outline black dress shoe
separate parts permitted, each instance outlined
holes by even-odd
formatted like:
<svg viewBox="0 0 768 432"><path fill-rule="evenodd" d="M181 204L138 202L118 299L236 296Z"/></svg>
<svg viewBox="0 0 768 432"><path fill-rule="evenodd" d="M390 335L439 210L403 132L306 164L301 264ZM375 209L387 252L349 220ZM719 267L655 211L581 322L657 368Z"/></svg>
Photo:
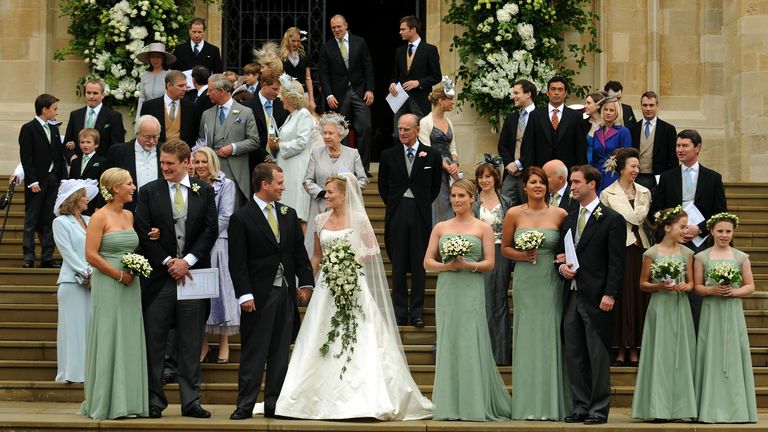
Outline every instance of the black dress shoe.
<svg viewBox="0 0 768 432"><path fill-rule="evenodd" d="M182 416L198 418L211 418L211 413L203 408L199 405L195 405L195 406L188 410L182 412Z"/></svg>
<svg viewBox="0 0 768 432"><path fill-rule="evenodd" d="M422 317L416 317L413 321L413 325L418 328L422 328L426 325L425 324L423 320Z"/></svg>
<svg viewBox="0 0 768 432"><path fill-rule="evenodd" d="M25 261L22 267L25 268L34 268L34 262L26 261Z"/></svg>
<svg viewBox="0 0 768 432"><path fill-rule="evenodd" d="M230 419L233 420L242 420L250 418L252 418L252 412L244 409L238 408L231 414Z"/></svg>
<svg viewBox="0 0 768 432"><path fill-rule="evenodd" d="M176 375L171 373L165 373L162 378L162 383L165 384L169 384L175 382L176 378Z"/></svg>
<svg viewBox="0 0 768 432"><path fill-rule="evenodd" d="M61 266L60 264L54 261L45 261L41 263L41 268L60 268Z"/></svg>
<svg viewBox="0 0 768 432"><path fill-rule="evenodd" d="M574 413L570 415L565 417L564 420L565 423L581 423L585 421L589 416L585 413Z"/></svg>
<svg viewBox="0 0 768 432"><path fill-rule="evenodd" d="M586 425L590 425L603 424L607 422L607 418L599 416L591 415L585 419L583 423Z"/></svg>
<svg viewBox="0 0 768 432"><path fill-rule="evenodd" d="M160 408L156 407L150 407L148 417L151 418L161 418L162 416L162 411Z"/></svg>

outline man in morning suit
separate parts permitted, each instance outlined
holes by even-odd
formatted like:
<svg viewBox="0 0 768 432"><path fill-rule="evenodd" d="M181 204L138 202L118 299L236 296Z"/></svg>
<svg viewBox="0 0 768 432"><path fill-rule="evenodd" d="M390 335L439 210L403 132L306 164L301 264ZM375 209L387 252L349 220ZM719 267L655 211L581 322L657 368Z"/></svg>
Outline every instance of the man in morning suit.
<svg viewBox="0 0 768 432"><path fill-rule="evenodd" d="M439 60L439 54L436 47L422 40L420 36L421 22L417 17L410 15L400 19L399 31L400 37L408 43L396 49L394 65L389 92L396 97L398 92L395 84L400 83L409 96L407 100L394 116L395 128L393 134L398 144L396 124L400 116L407 113L414 113L420 118L431 112L431 104L428 99L433 86L441 81L442 75Z"/></svg>
<svg viewBox="0 0 768 432"><path fill-rule="evenodd" d="M623 87L622 83L618 81L608 81L604 87L604 91L608 93L608 97L615 97L620 101L622 97ZM623 120L624 126L630 129L638 122L630 105L622 103Z"/></svg>
<svg viewBox="0 0 768 432"><path fill-rule="evenodd" d="M211 73L223 73L223 68L219 48L204 40L205 34L205 20L201 18L194 18L190 24L189 33L190 39L176 46L173 53L177 59L176 63L169 65L172 69L183 71L189 70L198 65L206 66Z"/></svg>
<svg viewBox="0 0 768 432"><path fill-rule="evenodd" d="M640 172L637 177L636 181L653 192L656 188L657 184L655 176L663 173L678 166L678 162L676 154L676 140L677 132L674 126L658 118L657 113L659 105L659 99L656 93L652 91L646 91L641 98L641 104L643 116L643 120L636 123L630 130L633 145L640 152Z"/></svg>
<svg viewBox="0 0 768 432"><path fill-rule="evenodd" d="M349 120L356 133L357 146L365 171L369 172L371 152L371 116L369 107L374 102L374 71L370 53L366 42L363 38L350 34L347 30L348 26L344 16L336 15L329 21L334 38L327 41L320 50L319 65L319 73L322 87L330 110L339 112Z"/></svg>
<svg viewBox="0 0 768 432"><path fill-rule="evenodd" d="M562 161L556 159L546 163L542 168L547 175L550 194L548 201L550 205L559 207L570 213L578 208L579 202L571 196L570 189L570 185L568 181L568 169Z"/></svg>
<svg viewBox="0 0 768 432"><path fill-rule="evenodd" d="M676 151L680 166L671 169L661 174L659 183L653 193L651 208L651 215L662 209L671 208L681 204L685 209L692 203L703 216L704 220L697 224L689 223L685 236L686 246L695 252L700 252L708 247L709 241L703 241L698 247L693 240L698 236L705 238L709 235L706 225L706 220L718 213L727 211L727 204L721 175L716 172L701 165L698 158L702 145L702 138L696 130L685 129L677 134ZM697 332L701 312L702 298L693 292L688 292L695 328Z"/></svg>
<svg viewBox="0 0 768 432"><path fill-rule="evenodd" d="M135 128L136 139L112 146L107 155L107 168L117 167L125 169L129 172L138 191L147 184L158 179L161 172L159 154L157 147L161 127L159 122L153 115L143 115L137 120ZM136 200L125 204L126 209L134 211L136 206Z"/></svg>
<svg viewBox="0 0 768 432"><path fill-rule="evenodd" d="M238 376L238 391L237 406L230 418L237 421L250 418L259 393L264 369L267 364L264 400L264 417L274 417L275 406L287 372L290 344L298 332L300 321L297 304L305 304L309 301L314 283L311 265L304 244L304 239L295 210L278 202L285 188L283 169L272 163L262 163L253 170L253 194L246 205L231 215L228 231L229 239L229 269L241 309L241 358Z"/></svg>
<svg viewBox="0 0 768 432"><path fill-rule="evenodd" d="M198 136L199 124L199 116L197 106L188 100L184 99L187 89L186 76L178 70L169 70L165 77L166 92L163 96L143 102L140 115L152 115L160 122L161 128L159 141L161 144L172 139L180 139L193 147Z"/></svg>
<svg viewBox="0 0 768 432"><path fill-rule="evenodd" d="M64 140L66 148L65 155L70 165L75 157L81 157L82 153L78 145L78 133L85 128L94 128L99 132L100 142L97 154L101 156L106 157L112 145L124 142L126 133L121 113L113 110L102 102L105 95L105 82L98 78L92 78L85 82L84 90L86 106L71 112L67 124Z"/></svg>
<svg viewBox="0 0 768 432"><path fill-rule="evenodd" d="M442 160L440 154L430 146L422 145L417 139L419 132L419 119L413 114L404 114L398 121L398 130L401 144L382 151L379 167L379 178L378 183L379 193L385 205L385 241L388 255L392 265L392 298L395 315L398 325L407 325L410 316L410 324L422 328L424 324L422 316L426 275L423 264L423 260L432 226L431 204L438 195L442 177ZM409 302L406 273L411 273L411 293Z"/></svg>
<svg viewBox="0 0 768 432"><path fill-rule="evenodd" d="M199 135L206 140L206 145L214 150L220 158L221 169L229 179L235 182L238 193L237 208L245 204L251 195L249 168L249 154L259 148L259 137L254 115L250 108L243 106L231 98L232 84L223 74L214 74L209 78L208 87L208 94L215 106L204 112L201 118Z"/></svg>
<svg viewBox="0 0 768 432"><path fill-rule="evenodd" d="M523 166L521 160L521 145L528 120L530 115L535 109L534 100L537 93L537 88L532 82L522 79L513 84L513 99L515 110L506 117L500 135L498 145L498 151L504 163L504 173L501 193L512 201L513 207L525 201L523 191L522 176Z"/></svg>
<svg viewBox="0 0 768 432"><path fill-rule="evenodd" d="M289 113L283 106L281 99L278 96L280 92L280 83L277 71L273 69L269 69L261 73L259 78L260 80L258 90L246 105L253 111L254 116L258 132L259 143L263 144L255 151L250 154L249 171L250 173L255 166L263 162L274 162L270 152L268 152L269 136L277 137L277 133L280 128L288 117Z"/></svg>
<svg viewBox="0 0 768 432"><path fill-rule="evenodd" d="M194 88L187 91L184 97L184 99L194 103L197 107L197 113L198 121L203 112L213 106L213 104L207 94L208 90L208 80L210 76L210 73L206 67L201 65L199 65L192 68L192 82Z"/></svg>
<svg viewBox="0 0 768 432"><path fill-rule="evenodd" d="M54 205L60 181L67 178L66 165L58 129L55 125L49 124L49 120L56 120L59 99L49 94L40 94L35 101L35 118L21 126L18 140L19 144L20 160L25 174L25 207L23 241L24 268L31 268L35 266L35 235L37 231L41 245L41 268L59 268L59 264L54 261L53 254L55 245L52 230Z"/></svg>
<svg viewBox="0 0 768 432"><path fill-rule="evenodd" d="M218 235L218 221L213 188L206 183L189 177L187 170L190 160L190 147L181 140L174 139L162 144L160 158L163 177L140 188L135 217L135 229L139 237L142 250L153 269L146 283L142 283L142 301L149 374L149 418L159 418L168 404L163 388L164 360L169 330L174 322L176 330L176 345L179 365L178 376L182 416L209 418L211 413L200 406L201 368L199 358L205 326L210 306L209 299L177 300L177 284L183 286L190 276L189 269L210 268L210 252ZM151 240L148 234L152 228L160 228L159 240Z"/></svg>
<svg viewBox="0 0 768 432"><path fill-rule="evenodd" d="M610 378L610 353L613 318L612 311L615 299L619 295L625 267L625 251L626 231L624 218L617 212L601 204L596 193L600 185L601 173L589 164L571 168L571 190L574 199L579 202L579 208L568 215L561 228L559 251L564 251L564 237L572 234L579 265L578 269L572 270L574 262L566 262L559 265L559 274L564 277L564 311L562 324L565 362L569 373L572 398L572 413L563 419L567 423L601 424L606 422L609 414L611 389Z"/></svg>
<svg viewBox="0 0 768 432"><path fill-rule="evenodd" d="M549 80L547 88L548 105L534 110L529 117L521 146L521 157L522 167L534 166L542 166L547 162L553 159L559 159L569 167L586 164L586 135L583 131L583 120L581 114L565 106L563 102L567 96L568 88L564 78L556 76Z"/></svg>

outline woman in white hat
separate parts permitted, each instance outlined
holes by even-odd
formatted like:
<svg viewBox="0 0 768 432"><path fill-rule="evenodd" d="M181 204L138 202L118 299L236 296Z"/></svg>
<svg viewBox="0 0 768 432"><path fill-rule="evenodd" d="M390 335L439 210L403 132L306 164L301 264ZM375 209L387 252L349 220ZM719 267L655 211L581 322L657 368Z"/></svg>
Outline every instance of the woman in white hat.
<svg viewBox="0 0 768 432"><path fill-rule="evenodd" d="M140 75L140 91L139 100L136 113L140 113L143 102L149 100L163 96L165 92L165 77L167 73L167 65L172 64L176 62L176 58L173 54L166 52L166 48L164 44L157 42L153 42L148 45L145 51L136 55L137 59L149 66L148 70L144 72Z"/></svg>
<svg viewBox="0 0 768 432"><path fill-rule="evenodd" d="M57 283L58 316L57 337L57 374L55 380L59 382L84 382L86 339L90 315L90 277L93 270L85 259L85 247L86 229L90 217L81 214L88 206L88 202L97 195L98 189L96 180L66 180L60 185L54 208L55 218L52 225L55 243L63 258L62 264Z"/></svg>

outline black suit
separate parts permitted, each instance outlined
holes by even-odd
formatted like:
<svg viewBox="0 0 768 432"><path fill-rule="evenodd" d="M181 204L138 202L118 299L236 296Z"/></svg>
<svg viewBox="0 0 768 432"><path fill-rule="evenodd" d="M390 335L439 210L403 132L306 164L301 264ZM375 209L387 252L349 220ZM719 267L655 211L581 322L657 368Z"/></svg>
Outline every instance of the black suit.
<svg viewBox="0 0 768 432"><path fill-rule="evenodd" d="M619 296L625 268L625 252L626 231L624 218L617 212L599 203L585 224L583 232L575 247L580 266L575 276L576 290L572 290L572 281L566 279L563 284L564 296L564 312L562 325L566 365L569 371L573 404L573 413L590 415L607 419L610 406L610 353L613 313L602 311L599 307L604 294L615 298ZM564 238L569 229L575 236L579 214L579 207L569 214L561 227L559 251L564 251ZM603 215L598 216L598 208Z"/></svg>
<svg viewBox="0 0 768 432"><path fill-rule="evenodd" d="M394 66L391 82L404 84L408 80L419 80L419 86L407 92L409 96L408 100L395 116L395 122L402 114L413 113L421 117L431 112L431 104L427 98L433 86L441 81L442 75L440 66L438 49L433 45L427 43L422 39L414 52L410 69L407 68L407 56L408 44L396 48ZM398 133L395 128L395 135Z"/></svg>
<svg viewBox="0 0 768 432"><path fill-rule="evenodd" d="M82 156L72 161L69 176L70 179L93 179L98 182L102 173L107 169L107 158L94 153L90 158L84 170L81 170L83 158ZM105 203L103 198L99 192L89 203L87 211L83 212L83 214L90 215L98 208L102 207Z"/></svg>
<svg viewBox="0 0 768 432"><path fill-rule="evenodd" d="M267 143L268 141L268 131L264 106L263 106L258 92L242 104L250 108L253 112L259 136L259 143L264 143L259 148L249 154L249 172L252 172L253 168L264 161L265 157L269 155ZM272 116L276 123L275 130L278 130L283 124L290 113L284 108L281 100L277 98L273 101L272 108Z"/></svg>
<svg viewBox="0 0 768 432"><path fill-rule="evenodd" d="M374 71L371 56L366 41L361 37L347 33L349 37L348 51L349 67L346 66L340 50L338 41L334 38L328 40L321 48L319 58L319 72L322 89L326 97L333 95L339 104L337 111L344 115L351 123L356 133L357 145L365 170L369 170L371 147L371 116L369 107L365 105L363 98L367 91L374 92Z"/></svg>
<svg viewBox="0 0 768 432"><path fill-rule="evenodd" d="M136 170L136 158L135 147L136 141L130 141L113 146L110 150L107 157L107 168L111 168L116 167L125 169L129 172L135 185L139 188ZM159 159L160 153L159 148L156 152L157 162L157 168L158 178L162 178ZM125 204L124 208L133 212L136 207L136 200Z"/></svg>
<svg viewBox="0 0 768 432"><path fill-rule="evenodd" d="M63 147L61 143L58 128L53 125L49 125L51 139L49 140L41 123L35 118L21 127L18 140L20 152L20 158L25 175L25 209L23 239L23 251L25 263L35 263L35 243L34 236L37 231L41 244L41 258L43 262L53 262L54 243L52 227L54 205L58 190L60 180L67 178L66 164L62 151ZM33 193L30 186L37 182L41 189L38 193Z"/></svg>
<svg viewBox="0 0 768 432"><path fill-rule="evenodd" d="M221 57L219 48L206 41L196 57L193 51L191 40L187 40L176 46L173 53L178 61L173 64L169 68L184 71L189 70L198 65L202 65L207 67L211 74L223 72Z"/></svg>
<svg viewBox="0 0 768 432"><path fill-rule="evenodd" d="M198 97L198 91L195 89L190 90L185 94L184 99L195 104L197 107L197 113L196 117L198 122L199 122L203 112L210 108L214 106L214 104L208 96L208 92L207 87Z"/></svg>
<svg viewBox="0 0 768 432"><path fill-rule="evenodd" d="M96 119L94 127L99 133L99 145L96 151L99 155L105 157L108 153L109 148L114 144L123 143L126 131L123 125L123 119L121 113L113 110L103 103ZM81 130L85 128L85 124L88 106L70 112L69 121L68 119L64 142L74 141L74 150L66 150L65 155L68 161L74 153L81 158L82 152L79 147L78 136Z"/></svg>
<svg viewBox="0 0 768 432"><path fill-rule="evenodd" d="M581 114L561 104L562 114L557 130L552 127L548 106L536 108L529 116L521 148L521 160L523 167L536 166L540 167L550 160L557 159L561 160L569 169L574 166L586 164L586 135L583 131L583 123Z"/></svg>
<svg viewBox="0 0 768 432"><path fill-rule="evenodd" d="M652 176L661 174L680 165L676 155L676 128L672 125L656 117L656 127L653 132L652 173L640 173L637 180L641 185L648 187L652 192L656 187L656 181ZM645 120L641 120L634 125L630 130L633 148L640 150L641 137L644 132L644 124Z"/></svg>
<svg viewBox="0 0 768 432"><path fill-rule="evenodd" d="M520 111L516 109L506 117L501 130L498 143L498 152L503 161L503 181L502 190L503 194L511 200L513 206L518 205L525 201L525 197L523 192L522 177L512 175L505 169L509 164L515 162L515 155L518 126L520 118ZM521 142L520 156L520 161L522 164L522 144Z"/></svg>
<svg viewBox="0 0 768 432"><path fill-rule="evenodd" d="M622 103L623 120L624 126L630 129L635 126L638 121L635 116L632 108L630 105Z"/></svg>
<svg viewBox="0 0 768 432"><path fill-rule="evenodd" d="M579 202L575 199L570 196L570 181L566 185L565 193L563 197L562 195L559 200L558 207L564 209L569 214L573 211L579 209ZM558 191L549 191L553 193Z"/></svg>
<svg viewBox="0 0 768 432"><path fill-rule="evenodd" d="M265 388L265 413L272 415L288 368L288 354L291 341L297 334L300 322L297 305L296 284L297 278L300 287L314 286L313 275L296 212L291 208L276 202L273 211L278 222L280 237L278 242L269 225L264 213L253 198L231 216L228 230L229 240L229 268L237 298L249 294L253 296L256 309L252 312L241 312L241 357L238 378L238 393L237 408L251 412L257 400L265 364L267 368ZM282 286L275 286L274 281L280 265L283 271Z"/></svg>
<svg viewBox="0 0 768 432"><path fill-rule="evenodd" d="M398 324L403 325L407 323L409 312L412 321L422 316L426 275L423 265L423 260L426 250L432 225L431 205L438 195L442 179L442 160L439 152L428 146L419 143L413 163L410 177L407 171L405 151L402 144L382 151L379 167L378 187L380 195L386 207L385 216L385 239L387 252L392 264L392 297L394 310ZM407 282L406 275L409 271L412 276L410 306L407 291ZM406 198L402 195L410 188L414 198Z"/></svg>
<svg viewBox="0 0 768 432"><path fill-rule="evenodd" d="M177 118L180 113L180 139L189 145L191 149L194 146L199 133L200 114L197 105L183 98L177 101ZM158 120L161 126L160 137L158 142L161 144L166 142L166 127L165 120L166 112L164 96L149 100L142 104L141 115L152 115Z"/></svg>
<svg viewBox="0 0 768 432"><path fill-rule="evenodd" d="M140 190L135 216L135 229L138 234L142 251L149 261L153 269L148 279L142 283L142 299L149 374L149 405L163 410L168 404L164 393L162 380L167 339L170 328L175 322L177 347L179 362L179 385L182 413L199 406L201 373L199 358L205 325L209 310L209 299L176 301L176 280L172 278L163 262L167 258L182 258L189 254L194 255L198 260L192 269L210 268L210 252L218 235L218 223L213 188L206 183L193 178L188 179L193 188L187 190L185 233L185 244L179 254L174 225L174 217L168 182L161 178L145 185ZM160 240L150 240L147 235L152 227L160 228Z"/></svg>

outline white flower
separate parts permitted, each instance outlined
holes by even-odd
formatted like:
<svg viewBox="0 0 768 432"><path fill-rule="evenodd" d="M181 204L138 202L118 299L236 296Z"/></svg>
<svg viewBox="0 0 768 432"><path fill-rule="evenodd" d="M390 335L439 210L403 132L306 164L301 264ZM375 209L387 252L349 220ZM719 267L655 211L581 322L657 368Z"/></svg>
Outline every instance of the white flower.
<svg viewBox="0 0 768 432"><path fill-rule="evenodd" d="M138 40L142 40L148 36L148 32L145 26L134 26L129 32L131 39Z"/></svg>
<svg viewBox="0 0 768 432"><path fill-rule="evenodd" d="M503 8L498 10L497 11L496 13L497 19L500 23L506 23L510 21L511 21L512 16Z"/></svg>
<svg viewBox="0 0 768 432"><path fill-rule="evenodd" d="M524 23L519 23L517 26L517 31L523 41L534 38L534 30L533 25Z"/></svg>

